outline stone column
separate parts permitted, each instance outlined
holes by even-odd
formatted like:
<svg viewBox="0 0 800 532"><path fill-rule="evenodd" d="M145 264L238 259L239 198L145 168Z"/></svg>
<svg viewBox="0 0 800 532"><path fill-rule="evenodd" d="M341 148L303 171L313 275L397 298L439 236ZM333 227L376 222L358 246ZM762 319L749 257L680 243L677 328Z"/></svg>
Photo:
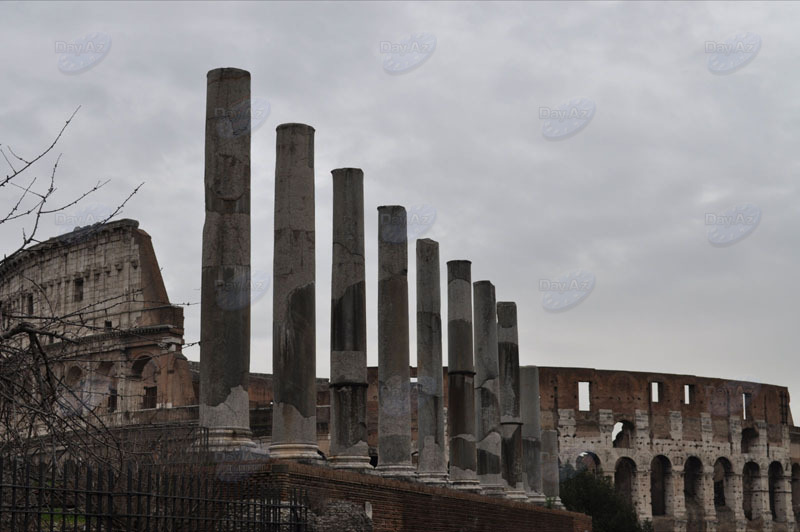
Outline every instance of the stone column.
<svg viewBox="0 0 800 532"><path fill-rule="evenodd" d="M501 438L500 431L499 372L495 288L490 281L479 281L473 284L474 298L474 337L476 372L475 384L476 396L475 414L476 424L477 470L482 492L488 495L502 495L504 484L501 468Z"/></svg>
<svg viewBox="0 0 800 532"><path fill-rule="evenodd" d="M555 499L554 507L563 508L559 495L560 485L559 479L558 446L558 433L554 430L546 430L542 432L542 482L544 495L548 498Z"/></svg>
<svg viewBox="0 0 800 532"><path fill-rule="evenodd" d="M522 423L523 469L523 480L526 491L531 501L537 504L545 504L545 497L542 490L541 426L540 421L541 412L539 386L539 372L537 366L522 366L520 370L520 411Z"/></svg>
<svg viewBox="0 0 800 532"><path fill-rule="evenodd" d="M378 278L379 419L378 430L378 469L387 476L414 476L414 470L411 461L410 371L409 362L409 320L407 268L408 264L406 210L401 206L382 206L377 208L379 213L378 250L379 267Z"/></svg>
<svg viewBox="0 0 800 532"><path fill-rule="evenodd" d="M455 260L447 262L448 278L448 405L447 417L450 466L449 473L450 481L454 488L472 491L480 490L477 475L477 460L475 435L474 380L472 304L471 262L466 260Z"/></svg>
<svg viewBox="0 0 800 532"><path fill-rule="evenodd" d="M249 72L233 68L221 68L207 72L207 88L205 166L205 219L202 240L199 425L209 429L209 443L211 451L232 451L243 448L256 448L250 434L248 382L249 376L250 342L250 77ZM236 127L242 122L240 114L244 114L249 127L243 129Z"/></svg>
<svg viewBox="0 0 800 532"><path fill-rule="evenodd" d="M277 127L277 150L276 154L273 289L273 379L274 395L272 440L269 450L272 457L279 458L317 460L319 456L316 433L316 394L315 271L314 128L303 124L283 124Z"/></svg>
<svg viewBox="0 0 800 532"><path fill-rule="evenodd" d="M422 480L433 483L445 483L447 478L447 465L445 456L443 390L440 272L439 261L439 243L429 239L418 239L416 243L417 349L418 381L418 473Z"/></svg>
<svg viewBox="0 0 800 532"><path fill-rule="evenodd" d="M362 170L354 168L332 170L333 182L333 247L332 254L330 396L331 394L330 462L333 467L357 469L371 468L369 461L366 420L367 387L365 273L363 175Z"/></svg>
<svg viewBox="0 0 800 532"><path fill-rule="evenodd" d="M520 376L517 313L516 303L511 302L497 302L497 329L500 378L501 430L502 441L501 443L502 475L507 487L507 497L515 499L528 499L524 487L523 476L522 423L520 405Z"/></svg>
<svg viewBox="0 0 800 532"><path fill-rule="evenodd" d="M714 491L713 468L705 467L701 477L702 489L702 504L706 529L707 532L714 532L716 529L716 510L714 504Z"/></svg>

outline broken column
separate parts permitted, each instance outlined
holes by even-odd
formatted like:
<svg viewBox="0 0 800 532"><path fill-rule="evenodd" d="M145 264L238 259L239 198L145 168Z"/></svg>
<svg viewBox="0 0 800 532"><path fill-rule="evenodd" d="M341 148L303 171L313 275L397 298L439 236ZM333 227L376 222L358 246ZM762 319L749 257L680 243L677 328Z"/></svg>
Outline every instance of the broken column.
<svg viewBox="0 0 800 532"><path fill-rule="evenodd" d="M447 419L450 464L449 475L451 484L457 489L478 490L475 426L474 380L472 302L471 262L466 260L447 261L448 281L448 403Z"/></svg>
<svg viewBox="0 0 800 532"><path fill-rule="evenodd" d="M330 389L331 400L330 461L333 466L339 468L362 469L370 467L367 438L366 415L367 387L365 274L364 242L363 171L354 167L332 170L333 182L333 248L332 255Z"/></svg>
<svg viewBox="0 0 800 532"><path fill-rule="evenodd" d="M495 290L494 285L488 281L474 282L474 340L476 373L475 378L476 403L475 407L476 425L477 471L482 493L489 495L503 495L504 484L501 472L501 452L498 351Z"/></svg>
<svg viewBox="0 0 800 532"><path fill-rule="evenodd" d="M559 469L558 442L558 434L556 430L546 430L542 432L542 450L541 454L542 464L542 485L544 494L546 498L554 500L554 506L558 508L563 508L559 495L560 486Z"/></svg>
<svg viewBox="0 0 800 532"><path fill-rule="evenodd" d="M243 448L256 448L250 433L248 388L250 343L250 129L232 127L240 122L238 114L245 113L249 124L250 100L250 72L233 68L221 68L207 72L207 88L205 166L205 218L202 241L199 425L209 429L209 446L212 451L231 451Z"/></svg>
<svg viewBox="0 0 800 532"><path fill-rule="evenodd" d="M445 458L442 355L439 244L431 239L418 239L416 245L417 348L418 385L418 473L423 481L435 483L445 483L447 476L447 466Z"/></svg>
<svg viewBox="0 0 800 532"><path fill-rule="evenodd" d="M497 302L497 327L500 380L501 428L501 457L502 475L507 487L507 497L515 499L527 499L522 478L522 444L520 402L520 377L517 314L516 304L512 302Z"/></svg>
<svg viewBox="0 0 800 532"><path fill-rule="evenodd" d="M538 366L521 366L520 371L520 411L522 424L523 466L523 481L530 500L535 503L544 505L546 501L543 493L542 478L541 435L540 411L539 376Z"/></svg>
<svg viewBox="0 0 800 532"><path fill-rule="evenodd" d="M379 213L378 246L378 319L379 379L378 470L388 476L412 476L414 472L411 462L411 437L408 293L407 270L408 266L406 209L401 206L382 206L377 208Z"/></svg>
<svg viewBox="0 0 800 532"><path fill-rule="evenodd" d="M269 450L271 456L279 458L315 460L319 458L316 434L316 362L315 303L314 128L303 124L283 124L277 127L277 143L275 185L273 313L273 383L274 391L272 440Z"/></svg>

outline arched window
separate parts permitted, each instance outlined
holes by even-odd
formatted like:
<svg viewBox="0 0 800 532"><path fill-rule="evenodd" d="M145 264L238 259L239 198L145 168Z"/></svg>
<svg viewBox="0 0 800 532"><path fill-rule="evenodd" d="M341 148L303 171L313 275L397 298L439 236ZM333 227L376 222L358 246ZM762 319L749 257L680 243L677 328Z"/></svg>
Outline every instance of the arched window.
<svg viewBox="0 0 800 532"><path fill-rule="evenodd" d="M632 448L635 434L635 426L629 421L623 420L615 424L612 432L613 446L615 448Z"/></svg>
<svg viewBox="0 0 800 532"><path fill-rule="evenodd" d="M132 366L131 377L136 380L140 380L142 402L140 408L147 409L157 408L158 404L158 392L156 378L158 368L154 360L149 356L142 356L135 361Z"/></svg>
<svg viewBox="0 0 800 532"><path fill-rule="evenodd" d="M621 497L633 506L636 474L636 466L634 461L628 457L624 457L619 459L615 467L614 483L616 492L622 496Z"/></svg>
<svg viewBox="0 0 800 532"><path fill-rule="evenodd" d="M742 430L741 447L742 453L750 453L754 451L756 446L758 443L758 433L755 429L751 428L746 428Z"/></svg>
<svg viewBox="0 0 800 532"><path fill-rule="evenodd" d="M782 522L786 520L786 510L783 497L781 495L781 486L783 482L784 471L782 465L778 462L772 462L769 467L768 472L769 506L773 521Z"/></svg>
<svg viewBox="0 0 800 532"><path fill-rule="evenodd" d="M746 519L751 520L758 519L760 509L758 506L758 500L757 496L758 490L758 485L760 481L760 467L754 462L749 462L744 465L742 481L743 493L742 505Z"/></svg>
<svg viewBox="0 0 800 532"><path fill-rule="evenodd" d="M671 514L670 498L666 495L672 491L672 468L669 459L662 455L658 455L651 461L651 503L653 516L662 516Z"/></svg>
<svg viewBox="0 0 800 532"><path fill-rule="evenodd" d="M703 501L704 497L702 480L703 470L703 465L698 457L690 456L684 464L684 494L688 523L688 529L694 530L698 530L702 529L704 521L704 510Z"/></svg>
<svg viewBox="0 0 800 532"><path fill-rule="evenodd" d="M794 463L792 467L791 488L792 492L792 505L795 516L795 520L796 522L800 520L800 464Z"/></svg>
<svg viewBox="0 0 800 532"><path fill-rule="evenodd" d="M580 471L583 470L588 470L594 473L598 472L600 469L600 459L596 454L590 451L584 451L577 456L576 463L576 470Z"/></svg>
<svg viewBox="0 0 800 532"><path fill-rule="evenodd" d="M69 368L66 374L65 383L67 387L74 391L78 391L79 387L82 377L83 373L81 369L77 366L73 366Z"/></svg>

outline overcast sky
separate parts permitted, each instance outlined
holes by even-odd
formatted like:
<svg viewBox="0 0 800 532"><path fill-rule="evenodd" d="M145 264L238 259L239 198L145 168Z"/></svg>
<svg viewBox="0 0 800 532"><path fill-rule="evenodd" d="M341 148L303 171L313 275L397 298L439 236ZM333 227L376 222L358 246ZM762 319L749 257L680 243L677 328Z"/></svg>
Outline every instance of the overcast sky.
<svg viewBox="0 0 800 532"><path fill-rule="evenodd" d="M203 203L205 90L208 69L238 66L251 72L253 101L262 109L252 135L252 267L257 284L252 311L251 370L271 372L271 291L275 126L300 121L316 127L317 375L328 375L331 259L331 169L353 165L365 171L369 362L377 365L377 205L404 204L412 217L412 235L440 241L444 288L447 259L471 259L474 280L492 279L499 299L519 304L521 363L690 374L788 385L800 405L797 353L800 249L800 163L800 75L798 68L800 5L727 3L182 3L1 3L0 143L29 156L46 145L77 106L82 108L59 145L58 193L64 198L108 178L112 182L66 219L48 218L40 236L54 236L117 205L138 183L146 183L123 211L151 235L171 301L186 306L186 342L198 341ZM58 53L89 41L98 49L89 60ZM21 228L5 225L0 233L6 251L18 245ZM48 176L55 153L34 174ZM560 293L542 290L556 281L566 281ZM414 54L381 53L407 44ZM411 302L415 301L413 259L409 277ZM0 207L8 207L13 196L4 188ZM185 350L190 360L200 358L196 345ZM412 362L416 360L412 303Z"/></svg>

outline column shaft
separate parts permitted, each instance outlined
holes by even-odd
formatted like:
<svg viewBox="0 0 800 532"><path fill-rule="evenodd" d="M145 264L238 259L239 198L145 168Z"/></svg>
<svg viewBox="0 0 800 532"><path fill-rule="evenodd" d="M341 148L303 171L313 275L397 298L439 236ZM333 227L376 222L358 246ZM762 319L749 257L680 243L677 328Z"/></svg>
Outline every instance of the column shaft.
<svg viewBox="0 0 800 532"><path fill-rule="evenodd" d="M378 285L379 411L378 440L378 469L388 475L408 476L414 473L411 463L411 437L408 290L407 272L408 264L406 212L402 206L383 206L378 208L379 215L378 248L379 262Z"/></svg>
<svg viewBox="0 0 800 532"><path fill-rule="evenodd" d="M210 450L221 451L244 447L256 447L250 438L248 383L250 347L250 75L247 71L231 68L220 68L208 72L205 142L205 218L202 241L199 425L209 429ZM243 119L244 115L248 128L240 128Z"/></svg>
<svg viewBox="0 0 800 532"><path fill-rule="evenodd" d="M526 499L522 474L523 451L522 446L522 423L520 405L520 376L517 313L516 303L511 302L497 302L497 329L500 384L501 426L502 446L501 444L502 474L510 498Z"/></svg>
<svg viewBox="0 0 800 532"><path fill-rule="evenodd" d="M439 259L439 243L429 239L418 239L416 245L417 347L418 383L418 474L429 482L445 482L447 475L447 466L445 457L443 391L441 308L440 272Z"/></svg>
<svg viewBox="0 0 800 532"><path fill-rule="evenodd" d="M362 170L354 168L332 170L333 182L333 229L331 309L331 367L330 390L331 398L330 461L334 467L360 469L370 467L367 438L366 413L367 390L365 270L364 238L363 175Z"/></svg>
<svg viewBox="0 0 800 532"><path fill-rule="evenodd" d="M495 288L490 281L480 281L473 284L474 298L474 340L476 373L475 380L476 400L475 411L476 423L477 471L482 490L485 494L498 495L503 493L503 483L501 467L501 439L500 428L499 373L496 312Z"/></svg>
<svg viewBox="0 0 800 532"><path fill-rule="evenodd" d="M520 371L520 410L522 422L523 458L523 480L526 491L533 502L543 504L545 500L542 489L542 468L541 445L539 376L538 366L521 366Z"/></svg>
<svg viewBox="0 0 800 532"><path fill-rule="evenodd" d="M471 262L464 260L455 260L447 262L448 282L447 292L448 302L448 429L450 466L449 473L451 482L457 489L478 490L476 443L475 437L474 384L472 301Z"/></svg>
<svg viewBox="0 0 800 532"><path fill-rule="evenodd" d="M555 507L562 507L559 495L560 489L559 475L558 434L556 430L546 430L542 432L542 482L544 495L548 498L555 499Z"/></svg>
<svg viewBox="0 0 800 532"><path fill-rule="evenodd" d="M316 432L316 394L315 271L314 128L303 124L283 124L277 127L277 145L275 183L275 201L273 289L273 377L274 396L272 441L269 449L272 456L279 458L302 459L319 459Z"/></svg>

